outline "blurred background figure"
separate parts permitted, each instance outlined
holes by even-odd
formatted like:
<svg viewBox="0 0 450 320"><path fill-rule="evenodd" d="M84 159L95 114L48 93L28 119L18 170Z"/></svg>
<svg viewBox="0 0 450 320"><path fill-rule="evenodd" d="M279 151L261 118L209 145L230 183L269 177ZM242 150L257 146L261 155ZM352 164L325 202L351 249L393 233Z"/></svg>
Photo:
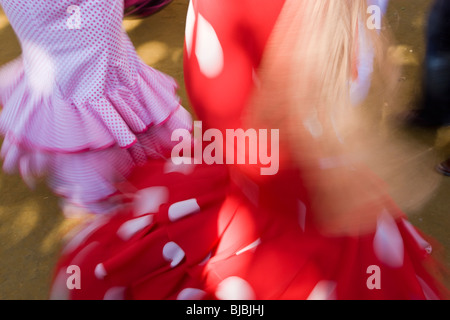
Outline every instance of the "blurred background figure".
<svg viewBox="0 0 450 320"><path fill-rule="evenodd" d="M409 124L416 126L431 128L441 127L450 125L450 2L446 0L435 0L431 8L428 19L426 37L426 51L422 91L422 95L419 108L410 112L407 118ZM437 170L446 176L450 176L450 158L437 166Z"/></svg>
<svg viewBox="0 0 450 320"><path fill-rule="evenodd" d="M33 186L36 178L45 177L53 191L64 199L63 208L66 215L89 213L106 213L122 203L122 199L114 197L118 192L115 184L124 180L135 166L145 163L148 158L164 158L170 155L172 130L179 128L191 130L191 116L180 104L176 91L178 86L174 79L150 67L141 61L122 26L124 11L131 15L137 14L135 7L147 9L144 14L152 14L166 5L171 1L104 1L82 0L73 5L73 1L22 1L22 6L11 0L0 0L1 4L21 44L22 55L2 68L0 76L0 102L3 107L0 117L0 131L4 138L1 155L4 160L3 169L9 173L19 172L29 186Z"/></svg>
<svg viewBox="0 0 450 320"><path fill-rule="evenodd" d="M435 0L432 5L427 24L426 39L426 53L424 66L423 87L422 98L420 101L420 107L412 111L409 118L409 122L415 125L427 127L433 127L450 125L450 96L449 92L450 86L450 2L445 0Z"/></svg>

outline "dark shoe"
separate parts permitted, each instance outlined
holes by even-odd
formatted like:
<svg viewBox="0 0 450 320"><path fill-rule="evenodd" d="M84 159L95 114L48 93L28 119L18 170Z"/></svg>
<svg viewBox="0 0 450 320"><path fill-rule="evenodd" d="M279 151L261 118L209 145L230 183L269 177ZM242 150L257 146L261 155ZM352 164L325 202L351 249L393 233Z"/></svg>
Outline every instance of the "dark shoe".
<svg viewBox="0 0 450 320"><path fill-rule="evenodd" d="M450 176L450 158L448 159L437 166L437 171L442 174L446 176Z"/></svg>

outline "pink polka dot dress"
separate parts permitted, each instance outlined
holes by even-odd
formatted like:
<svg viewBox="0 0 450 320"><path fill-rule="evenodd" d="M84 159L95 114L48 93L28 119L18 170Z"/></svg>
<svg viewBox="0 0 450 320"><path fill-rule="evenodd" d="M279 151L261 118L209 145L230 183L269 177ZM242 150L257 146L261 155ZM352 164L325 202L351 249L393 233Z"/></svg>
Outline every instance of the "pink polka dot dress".
<svg viewBox="0 0 450 320"><path fill-rule="evenodd" d="M172 147L171 132L178 128L191 129L191 115L182 107L176 94L177 84L172 78L146 65L139 59L131 42L122 27L124 5L122 0L105 1L77 0L46 1L42 0L0 0L1 5L17 35L22 48L22 56L1 68L0 73L0 103L3 108L0 114L0 131L4 138L1 154L4 161L4 170L9 173L20 171L26 182L31 182L36 175L47 174L49 184L56 193L66 198L69 203L87 207L94 212L108 210L110 205L105 200L116 192L114 183L126 177L134 166L144 163L149 158L164 158Z"/></svg>

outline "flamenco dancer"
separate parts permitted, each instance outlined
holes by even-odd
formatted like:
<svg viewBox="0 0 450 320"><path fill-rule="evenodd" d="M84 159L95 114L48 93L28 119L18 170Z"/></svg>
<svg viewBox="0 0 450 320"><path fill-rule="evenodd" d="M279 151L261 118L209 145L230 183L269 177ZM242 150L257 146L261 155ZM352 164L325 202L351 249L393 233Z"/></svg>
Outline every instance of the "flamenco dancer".
<svg viewBox="0 0 450 320"><path fill-rule="evenodd" d="M125 185L136 193L134 200L127 209L113 215L99 216L68 238L56 268L50 297L54 299L228 299L237 300L296 299L446 299L448 293L439 275L440 267L433 255L431 243L411 224L386 191L386 186L359 161L361 157L353 147L358 138L352 127L358 114L351 102L349 83L358 81L359 54L372 49L377 60L384 62L380 34L359 28L367 10L367 1L287 0L243 0L239 1L191 0L187 19L184 64L187 90L193 106L205 129L225 130L256 128L279 129L280 167L275 175L261 176L258 171L265 163L254 165L188 164L176 165L171 161L153 160L135 170ZM68 289L69 266L80 267L83 286L79 289ZM235 153L249 151L244 147L236 146ZM362 32L367 41L360 41Z"/></svg>
<svg viewBox="0 0 450 320"><path fill-rule="evenodd" d="M73 0L53 1L0 0L0 3L17 35L22 49L22 56L0 69L0 103L3 109L0 115L0 131L4 138L1 153L4 170L9 173L19 172L30 187L35 184L36 178L45 177L53 191L63 198L63 209L66 214L99 213L108 213L122 201L117 195L116 183L124 180L135 166L144 164L148 158L164 158L168 156L172 147L170 139L172 129L183 128L190 130L192 117L181 105L176 93L177 85L174 79L146 65L139 59L131 42L122 27L124 10L133 15L136 1L114 1ZM158 1L158 7L165 3Z"/></svg>

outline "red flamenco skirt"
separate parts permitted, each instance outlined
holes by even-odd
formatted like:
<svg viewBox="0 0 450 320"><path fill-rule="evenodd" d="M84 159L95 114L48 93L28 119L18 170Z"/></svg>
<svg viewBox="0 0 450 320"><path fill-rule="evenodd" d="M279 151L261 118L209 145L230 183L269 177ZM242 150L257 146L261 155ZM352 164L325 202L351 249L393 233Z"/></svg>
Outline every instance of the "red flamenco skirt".
<svg viewBox="0 0 450 320"><path fill-rule="evenodd" d="M50 299L111 299L190 300L213 299L236 300L293 300L316 299L367 300L375 299L398 300L423 299L447 299L447 291L438 275L438 264L433 257L431 246L417 229L410 224L404 215L395 219L388 213L380 214L375 232L356 236L331 236L320 233L314 224L313 216L300 180L294 181L295 172L281 172L267 183L255 183L238 174L230 174L228 166L187 165L175 166L169 161L153 161L135 171L123 191L134 195L130 205L119 212L104 216L98 216L67 239L56 267ZM69 269L72 265L79 268L81 286L74 289Z"/></svg>

